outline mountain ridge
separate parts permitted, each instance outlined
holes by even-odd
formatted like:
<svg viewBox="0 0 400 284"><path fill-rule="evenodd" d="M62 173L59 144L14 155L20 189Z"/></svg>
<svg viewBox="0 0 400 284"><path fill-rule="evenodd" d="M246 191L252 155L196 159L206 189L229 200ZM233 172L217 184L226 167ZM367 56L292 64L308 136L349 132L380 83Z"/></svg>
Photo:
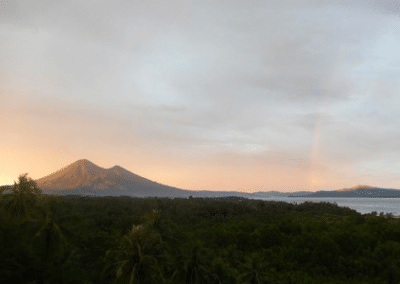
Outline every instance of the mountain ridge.
<svg viewBox="0 0 400 284"><path fill-rule="evenodd" d="M150 180L135 174L119 166L114 166L108 169L100 167L86 159L81 159L54 173L39 179L35 180L40 188L45 189L69 189L81 187L92 187L96 189L109 189L112 187L117 187L122 189L127 187L123 185L128 181L141 184L152 183L153 181ZM161 185L161 184L155 182L153 183Z"/></svg>

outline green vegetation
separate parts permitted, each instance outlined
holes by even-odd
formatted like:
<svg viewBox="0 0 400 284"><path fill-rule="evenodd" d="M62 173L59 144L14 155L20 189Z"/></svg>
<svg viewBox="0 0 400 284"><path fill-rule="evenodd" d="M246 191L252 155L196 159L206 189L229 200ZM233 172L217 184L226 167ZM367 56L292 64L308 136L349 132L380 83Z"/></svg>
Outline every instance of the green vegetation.
<svg viewBox="0 0 400 284"><path fill-rule="evenodd" d="M329 203L312 203L292 204L283 202L252 200L236 197L210 199L206 198L173 199L159 198L52 196L42 194L33 181L22 175L9 194L0 193L0 283L28 283L32 284L71 283L280 283L400 283L400 221L389 214L376 214L362 215L354 210Z"/></svg>

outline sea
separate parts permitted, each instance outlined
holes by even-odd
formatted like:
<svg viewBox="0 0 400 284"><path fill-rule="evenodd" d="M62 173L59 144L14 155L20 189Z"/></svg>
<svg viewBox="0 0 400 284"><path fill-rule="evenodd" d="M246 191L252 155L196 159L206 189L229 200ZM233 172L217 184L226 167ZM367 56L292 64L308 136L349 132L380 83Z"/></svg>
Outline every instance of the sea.
<svg viewBox="0 0 400 284"><path fill-rule="evenodd" d="M299 204L307 201L316 203L323 202L336 203L338 206L351 208L362 214L367 214L376 211L379 215L382 211L384 214L388 213L392 213L396 218L400 218L400 198L312 198L302 197L298 198L294 197L271 197L267 198L257 197L252 197L252 199L263 200L279 201L283 201L289 203L295 203Z"/></svg>

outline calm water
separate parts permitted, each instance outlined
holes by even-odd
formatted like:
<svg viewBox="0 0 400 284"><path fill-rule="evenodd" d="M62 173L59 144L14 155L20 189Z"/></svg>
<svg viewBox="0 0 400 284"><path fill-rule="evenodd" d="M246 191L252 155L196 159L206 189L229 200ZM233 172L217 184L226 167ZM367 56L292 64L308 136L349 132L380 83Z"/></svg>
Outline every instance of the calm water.
<svg viewBox="0 0 400 284"><path fill-rule="evenodd" d="M366 214L375 211L379 214L381 212L387 213L391 213L395 215L400 216L400 198L289 198L279 197L263 198L252 198L254 199L265 200L282 201L290 203L302 203L306 201L313 202L327 202L332 203L336 202L340 206L347 207L356 210L362 214Z"/></svg>

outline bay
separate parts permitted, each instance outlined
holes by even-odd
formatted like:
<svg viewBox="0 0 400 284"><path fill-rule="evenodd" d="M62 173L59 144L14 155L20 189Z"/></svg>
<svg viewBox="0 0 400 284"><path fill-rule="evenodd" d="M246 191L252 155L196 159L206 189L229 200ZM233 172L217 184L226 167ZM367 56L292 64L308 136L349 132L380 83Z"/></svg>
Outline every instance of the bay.
<svg viewBox="0 0 400 284"><path fill-rule="evenodd" d="M385 214L388 213L392 213L395 217L400 218L400 198L314 198L300 197L296 198L281 197L271 197L267 198L257 197L252 197L251 199L263 200L280 201L291 203L295 203L300 204L307 201L316 203L323 202L336 203L338 206L351 208L362 214L367 214L376 211L378 214L382 212Z"/></svg>

